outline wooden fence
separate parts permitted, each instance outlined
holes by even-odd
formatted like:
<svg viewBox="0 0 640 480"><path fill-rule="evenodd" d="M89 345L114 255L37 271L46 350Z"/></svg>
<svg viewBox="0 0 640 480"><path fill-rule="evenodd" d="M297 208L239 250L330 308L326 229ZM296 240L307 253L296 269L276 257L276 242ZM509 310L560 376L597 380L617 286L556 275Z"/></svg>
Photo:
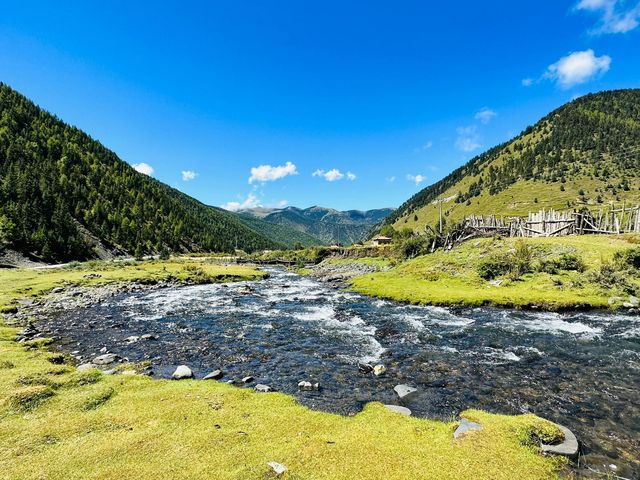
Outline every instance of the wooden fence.
<svg viewBox="0 0 640 480"><path fill-rule="evenodd" d="M544 237L579 234L614 234L640 232L640 206L628 207L623 206L619 208L601 209L596 212L585 209L578 211L556 211L552 209L529 213L527 217L517 217L499 218L495 215L483 216L470 216L463 221L459 229L460 237L501 235L513 237Z"/></svg>

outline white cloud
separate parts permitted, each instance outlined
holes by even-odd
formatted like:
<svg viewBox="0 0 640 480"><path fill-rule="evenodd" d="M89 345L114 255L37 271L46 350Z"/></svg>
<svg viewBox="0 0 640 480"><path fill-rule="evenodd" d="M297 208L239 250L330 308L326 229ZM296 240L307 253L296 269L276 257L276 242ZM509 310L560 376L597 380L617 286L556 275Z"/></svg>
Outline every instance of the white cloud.
<svg viewBox="0 0 640 480"><path fill-rule="evenodd" d="M198 173L194 171L188 170L181 172L182 180L186 182L186 181L190 181L195 179L198 175Z"/></svg>
<svg viewBox="0 0 640 480"><path fill-rule="evenodd" d="M526 78L521 81L523 87L528 87L534 84L534 80L530 78Z"/></svg>
<svg viewBox="0 0 640 480"><path fill-rule="evenodd" d="M142 162L143 163L132 164L132 167L138 172L149 176L153 174L155 172L154 171L153 167L146 163Z"/></svg>
<svg viewBox="0 0 640 480"><path fill-rule="evenodd" d="M433 147L433 142L430 140L426 142L426 143L419 147L415 148L415 152L418 152L427 150Z"/></svg>
<svg viewBox="0 0 640 480"><path fill-rule="evenodd" d="M298 173L295 164L288 162L284 165L280 166L262 165L251 168L251 175L249 179L249 183L258 182L265 182L278 180L289 175L295 175Z"/></svg>
<svg viewBox="0 0 640 480"><path fill-rule="evenodd" d="M625 33L635 29L640 23L640 2L635 3L635 5L627 9L624 8L624 1L616 0L581 0L574 9L587 11L599 14L600 18L597 26L591 30L591 34L621 33Z"/></svg>
<svg viewBox="0 0 640 480"><path fill-rule="evenodd" d="M599 57L595 56L594 51L591 49L583 51L573 52L549 66L543 77L549 79L554 80L561 88L566 89L570 88L576 85L584 83L597 76L605 73L609 70L611 62L611 57L604 55Z"/></svg>
<svg viewBox="0 0 640 480"><path fill-rule="evenodd" d="M427 179L426 178L426 177L420 174L415 175L409 174L406 176L407 180L408 180L418 185Z"/></svg>
<svg viewBox="0 0 640 480"><path fill-rule="evenodd" d="M282 200L278 202L277 205L278 208L283 208L285 207L290 203L286 200Z"/></svg>
<svg viewBox="0 0 640 480"><path fill-rule="evenodd" d="M476 113L474 118L479 121L483 124L487 124L498 114L493 110L486 107L485 107Z"/></svg>
<svg viewBox="0 0 640 480"><path fill-rule="evenodd" d="M249 209L259 207L261 206L259 200L255 194L251 192L248 195L246 199L240 202L227 202L220 207L226 210L235 212L241 210Z"/></svg>
<svg viewBox="0 0 640 480"><path fill-rule="evenodd" d="M349 171L344 175L339 169L333 168L333 169L326 171L322 169L318 169L311 175L314 177L321 177L330 182L339 181L346 177L348 180L353 181L357 178L355 174Z"/></svg>
<svg viewBox="0 0 640 480"><path fill-rule="evenodd" d="M386 178L386 181L390 183L391 183L395 182L396 178L395 176L391 176L391 177Z"/></svg>
<svg viewBox="0 0 640 480"><path fill-rule="evenodd" d="M469 152L473 151L477 149L481 146L479 142L480 138L475 126L470 126L466 127L461 127L457 128L458 137L455 143L456 148L464 152Z"/></svg>

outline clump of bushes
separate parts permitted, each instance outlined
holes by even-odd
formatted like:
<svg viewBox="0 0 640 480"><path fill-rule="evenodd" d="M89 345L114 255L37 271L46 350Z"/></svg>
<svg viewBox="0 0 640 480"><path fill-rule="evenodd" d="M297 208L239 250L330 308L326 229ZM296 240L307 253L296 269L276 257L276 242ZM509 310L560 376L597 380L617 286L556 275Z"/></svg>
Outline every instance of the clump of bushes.
<svg viewBox="0 0 640 480"><path fill-rule="evenodd" d="M477 270L480 277L486 280L491 280L501 276L506 275L513 280L517 280L523 275L532 271L533 252L524 240L518 240L513 251L506 253L500 253L491 255L479 264Z"/></svg>
<svg viewBox="0 0 640 480"><path fill-rule="evenodd" d="M537 269L540 272L552 274L556 274L561 271L571 271L584 272L586 268L583 260L579 255L572 253L565 253L556 257L544 258L540 260Z"/></svg>
<svg viewBox="0 0 640 480"><path fill-rule="evenodd" d="M397 244L395 252L398 257L402 259L411 259L429 253L431 243L429 238L424 236L414 236L405 239Z"/></svg>
<svg viewBox="0 0 640 480"><path fill-rule="evenodd" d="M637 293L638 287L632 282L628 271L619 269L615 262L606 262L601 265L599 269L593 272L589 276L589 281L605 289L612 289L616 288L621 290L628 294L632 295Z"/></svg>
<svg viewBox="0 0 640 480"><path fill-rule="evenodd" d="M621 269L625 269L629 268L637 270L640 270L640 247L636 247L634 248L616 252L613 259L614 264Z"/></svg>

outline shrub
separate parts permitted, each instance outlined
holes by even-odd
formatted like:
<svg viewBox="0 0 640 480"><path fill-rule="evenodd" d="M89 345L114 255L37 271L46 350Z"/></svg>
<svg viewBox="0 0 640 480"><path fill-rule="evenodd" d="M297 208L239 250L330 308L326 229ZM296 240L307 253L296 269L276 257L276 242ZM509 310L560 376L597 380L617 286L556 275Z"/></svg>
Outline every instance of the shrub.
<svg viewBox="0 0 640 480"><path fill-rule="evenodd" d="M636 248L628 249L623 251L615 252L613 260L617 267L623 269L627 268L640 269L640 247L634 247Z"/></svg>
<svg viewBox="0 0 640 480"><path fill-rule="evenodd" d="M518 240L515 246L515 250L512 256L512 263L509 274L512 278L516 279L527 273L531 272L532 268L532 262L533 254L531 249L527 243L522 240Z"/></svg>
<svg viewBox="0 0 640 480"><path fill-rule="evenodd" d="M508 255L492 255L478 265L477 271L480 277L486 280L491 280L497 277L504 275L510 271L511 266Z"/></svg>
<svg viewBox="0 0 640 480"><path fill-rule="evenodd" d="M603 263L598 271L592 272L589 277L589 281L605 289L612 289L617 288L628 294L637 294L637 286L632 283L627 272L619 270L613 263Z"/></svg>
<svg viewBox="0 0 640 480"><path fill-rule="evenodd" d="M585 269L585 265L582 259L579 255L571 253L566 253L556 257L546 258L541 260L537 268L538 272L543 272L551 274L555 274L561 271L572 271L583 272Z"/></svg>
<svg viewBox="0 0 640 480"><path fill-rule="evenodd" d="M400 258L405 259L415 258L415 257L429 253L430 242L428 238L423 236L414 236L416 237L407 238L397 245L396 249L396 253Z"/></svg>

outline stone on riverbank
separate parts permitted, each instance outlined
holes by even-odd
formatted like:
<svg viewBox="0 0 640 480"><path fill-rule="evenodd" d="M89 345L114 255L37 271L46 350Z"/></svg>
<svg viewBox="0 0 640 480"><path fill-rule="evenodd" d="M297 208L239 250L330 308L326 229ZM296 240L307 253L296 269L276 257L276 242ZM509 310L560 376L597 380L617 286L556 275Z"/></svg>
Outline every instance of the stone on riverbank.
<svg viewBox="0 0 640 480"><path fill-rule="evenodd" d="M276 477L279 477L284 474L287 470L286 466L283 465L277 462L268 462L267 464L272 470Z"/></svg>
<svg viewBox="0 0 640 480"><path fill-rule="evenodd" d="M247 384L252 382L256 379L252 376L247 376L242 379L242 380L243 383Z"/></svg>
<svg viewBox="0 0 640 480"><path fill-rule="evenodd" d="M94 358L92 363L96 364L97 365L107 365L115 362L121 358L117 355L112 353L107 353Z"/></svg>
<svg viewBox="0 0 640 480"><path fill-rule="evenodd" d="M412 413L410 409L408 408L396 405L385 405L386 408L391 411L405 416L411 416Z"/></svg>
<svg viewBox="0 0 640 480"><path fill-rule="evenodd" d="M394 390L399 397L400 399L404 399L416 393L417 389L413 387L411 387L407 385L402 384L394 387Z"/></svg>
<svg viewBox="0 0 640 480"><path fill-rule="evenodd" d="M180 365L182 366L178 366L172 375L172 379L177 380L188 379L193 378L193 373L191 369L187 366L185 365Z"/></svg>
<svg viewBox="0 0 640 480"><path fill-rule="evenodd" d="M271 392L273 391L272 387L262 384L257 384L255 387L255 391L261 393L266 393Z"/></svg>
<svg viewBox="0 0 640 480"><path fill-rule="evenodd" d="M384 374L387 370L385 366L381 364L374 366L373 371L374 375L379 376Z"/></svg>
<svg viewBox="0 0 640 480"><path fill-rule="evenodd" d="M464 418L462 418L458 426L453 435L455 439L457 439L471 431L480 431L483 427L479 424L468 420Z"/></svg>
<svg viewBox="0 0 640 480"><path fill-rule="evenodd" d="M577 458L579 450L579 444L574 434L567 428L561 425L557 424L555 425L560 429L564 436L564 439L562 443L554 445L545 444L541 444L541 449L543 453L564 456L573 459Z"/></svg>
<svg viewBox="0 0 640 480"><path fill-rule="evenodd" d="M214 370L214 371L208 374L204 377L203 376L203 380L217 380L221 379L224 375L224 373L220 370Z"/></svg>
<svg viewBox="0 0 640 480"><path fill-rule="evenodd" d="M99 367L98 366L92 363L84 363L86 364L82 364L77 367L77 371L80 372L86 371L92 369L96 369Z"/></svg>

